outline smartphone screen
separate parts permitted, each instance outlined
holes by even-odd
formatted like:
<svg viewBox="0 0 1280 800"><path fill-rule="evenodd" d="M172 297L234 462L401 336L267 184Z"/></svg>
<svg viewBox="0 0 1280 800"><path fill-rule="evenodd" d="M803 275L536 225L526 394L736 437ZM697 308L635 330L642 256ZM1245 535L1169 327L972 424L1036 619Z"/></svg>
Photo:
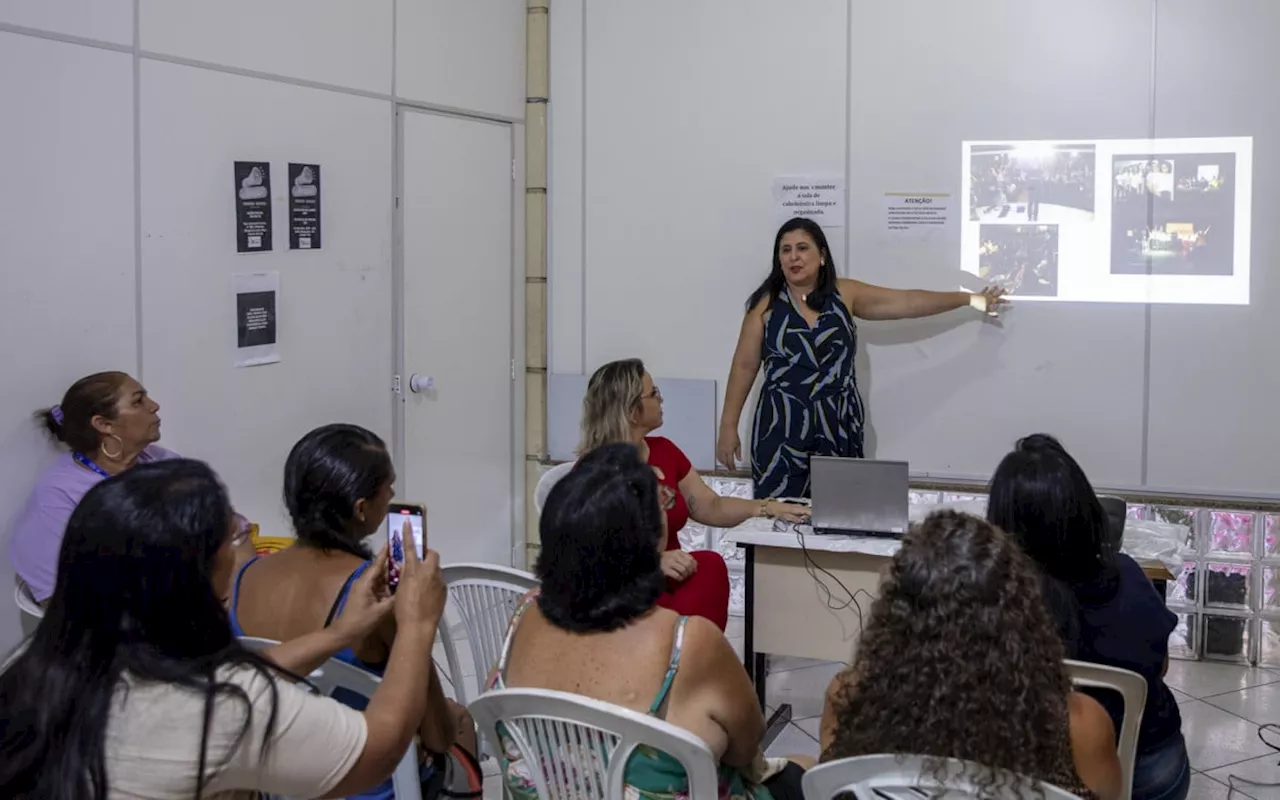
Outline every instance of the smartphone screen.
<svg viewBox="0 0 1280 800"><path fill-rule="evenodd" d="M406 544L403 540L403 530L406 520L411 524L413 538L413 545L420 560L424 557L425 545L425 506L418 504L406 504L394 503L389 506L386 522L386 531L389 550L389 581L393 587L398 582L400 571L405 559L405 549Z"/></svg>

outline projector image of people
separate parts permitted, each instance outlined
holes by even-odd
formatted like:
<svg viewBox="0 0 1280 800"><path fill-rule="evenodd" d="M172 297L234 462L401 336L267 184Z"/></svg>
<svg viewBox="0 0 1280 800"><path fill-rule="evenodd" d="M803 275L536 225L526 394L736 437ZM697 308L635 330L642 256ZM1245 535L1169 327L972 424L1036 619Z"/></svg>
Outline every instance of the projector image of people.
<svg viewBox="0 0 1280 800"><path fill-rule="evenodd" d="M1229 153L1156 155L1152 156L1116 156L1113 160L1111 274L1193 275L1210 276L1232 275L1234 267L1235 194L1234 190L1235 154Z"/></svg>
<svg viewBox="0 0 1280 800"><path fill-rule="evenodd" d="M979 259L979 276L990 283L1004 288L1010 296L1056 297L1058 289L1058 226L1042 225L983 225L980 232Z"/></svg>
<svg viewBox="0 0 1280 800"><path fill-rule="evenodd" d="M970 221L1016 223L1035 222L1058 223L1091 221L1095 215L1096 155L1092 146L1077 145L1036 147L991 145L974 147L970 162Z"/></svg>

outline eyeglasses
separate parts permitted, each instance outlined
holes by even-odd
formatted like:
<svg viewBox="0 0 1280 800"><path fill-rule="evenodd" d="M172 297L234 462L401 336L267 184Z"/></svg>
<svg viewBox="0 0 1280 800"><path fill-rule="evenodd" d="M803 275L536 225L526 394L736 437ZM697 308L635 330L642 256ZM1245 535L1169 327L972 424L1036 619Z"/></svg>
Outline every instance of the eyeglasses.
<svg viewBox="0 0 1280 800"><path fill-rule="evenodd" d="M662 399L662 395L658 387L655 385L651 392L647 393L641 395L641 400L650 399Z"/></svg>

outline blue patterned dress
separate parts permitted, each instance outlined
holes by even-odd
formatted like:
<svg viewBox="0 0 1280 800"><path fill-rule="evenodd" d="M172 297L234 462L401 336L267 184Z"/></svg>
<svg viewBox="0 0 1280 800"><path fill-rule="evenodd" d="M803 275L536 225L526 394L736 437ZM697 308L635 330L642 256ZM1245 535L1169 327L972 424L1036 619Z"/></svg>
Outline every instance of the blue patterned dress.
<svg viewBox="0 0 1280 800"><path fill-rule="evenodd" d="M833 292L811 328L795 305L786 289L773 298L765 318L762 351L764 383L756 409L752 447L753 487L757 498L810 496L809 458L812 454L863 458L864 407L856 383L854 363L857 340L855 323L838 292Z"/></svg>

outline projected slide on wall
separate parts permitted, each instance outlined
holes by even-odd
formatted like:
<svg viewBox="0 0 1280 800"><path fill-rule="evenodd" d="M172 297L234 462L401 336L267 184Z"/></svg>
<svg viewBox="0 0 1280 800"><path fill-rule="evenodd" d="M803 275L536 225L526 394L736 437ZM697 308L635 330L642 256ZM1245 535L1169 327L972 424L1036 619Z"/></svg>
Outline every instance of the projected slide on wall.
<svg viewBox="0 0 1280 800"><path fill-rule="evenodd" d="M963 143L963 195L969 197L961 237L961 269L1004 288L1013 296L1024 300L1152 303L1249 304L1252 138L971 142Z"/></svg>

